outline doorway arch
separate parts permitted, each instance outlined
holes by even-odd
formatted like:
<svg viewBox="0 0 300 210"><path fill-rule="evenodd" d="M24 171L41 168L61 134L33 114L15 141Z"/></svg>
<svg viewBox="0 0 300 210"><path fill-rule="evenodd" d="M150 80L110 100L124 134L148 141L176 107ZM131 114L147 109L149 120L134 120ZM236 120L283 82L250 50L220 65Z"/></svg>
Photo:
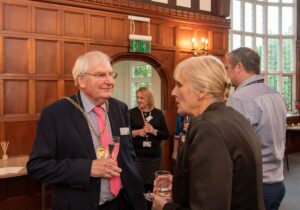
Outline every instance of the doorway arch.
<svg viewBox="0 0 300 210"><path fill-rule="evenodd" d="M170 92L168 82L169 84L170 79L165 68L162 65L155 57L149 54L139 53L129 53L125 52L127 53L120 53L115 55L111 57L112 63L113 64L122 61L129 61L127 60L136 61L142 61L149 64L156 70L159 75L161 79L161 108L166 110L169 103L169 98L171 97L167 97Z"/></svg>

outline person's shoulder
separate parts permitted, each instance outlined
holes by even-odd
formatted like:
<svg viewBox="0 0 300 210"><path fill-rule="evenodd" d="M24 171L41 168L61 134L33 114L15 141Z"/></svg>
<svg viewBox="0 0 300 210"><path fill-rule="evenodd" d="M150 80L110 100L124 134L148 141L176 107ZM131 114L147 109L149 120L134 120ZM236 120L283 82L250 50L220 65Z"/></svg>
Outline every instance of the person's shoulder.
<svg viewBox="0 0 300 210"><path fill-rule="evenodd" d="M47 109L56 109L60 108L69 107L69 105L72 103L67 99L66 98L72 99L70 100L74 100L70 97L65 97L61 98L53 102L44 108Z"/></svg>
<svg viewBox="0 0 300 210"><path fill-rule="evenodd" d="M127 104L117 99L112 97L112 98L109 99L109 104L113 106L117 105L118 106L123 107L127 107Z"/></svg>
<svg viewBox="0 0 300 210"><path fill-rule="evenodd" d="M63 97L53 102L45 107L42 111L43 114L49 113L50 114L60 115L64 115L68 113L68 110L72 110L76 107L67 99L66 98L68 97ZM72 100L71 96L70 98L69 96L68 98Z"/></svg>
<svg viewBox="0 0 300 210"><path fill-rule="evenodd" d="M135 108L131 108L129 111L132 113L136 112L140 112L138 108L139 107L133 107Z"/></svg>
<svg viewBox="0 0 300 210"><path fill-rule="evenodd" d="M154 107L152 112L161 113L163 112L159 109Z"/></svg>

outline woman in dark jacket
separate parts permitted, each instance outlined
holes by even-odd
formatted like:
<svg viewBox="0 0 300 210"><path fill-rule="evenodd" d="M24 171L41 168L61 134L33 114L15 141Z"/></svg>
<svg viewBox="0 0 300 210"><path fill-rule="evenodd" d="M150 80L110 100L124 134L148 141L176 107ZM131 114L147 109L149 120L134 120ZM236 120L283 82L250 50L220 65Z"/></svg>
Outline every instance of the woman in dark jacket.
<svg viewBox="0 0 300 210"><path fill-rule="evenodd" d="M174 73L174 77L176 84L172 92L178 105L178 112L187 114L193 117L188 129L183 152L179 155L173 176L172 193L172 201L170 202L154 194L154 209L175 210L187 209L200 210L264 210L262 190L262 167L260 149L254 133L251 128L249 123L243 116L233 109L225 106L224 101L228 94L229 90L229 80L226 74L223 64L216 58L212 56L199 56L186 59L177 66Z"/></svg>

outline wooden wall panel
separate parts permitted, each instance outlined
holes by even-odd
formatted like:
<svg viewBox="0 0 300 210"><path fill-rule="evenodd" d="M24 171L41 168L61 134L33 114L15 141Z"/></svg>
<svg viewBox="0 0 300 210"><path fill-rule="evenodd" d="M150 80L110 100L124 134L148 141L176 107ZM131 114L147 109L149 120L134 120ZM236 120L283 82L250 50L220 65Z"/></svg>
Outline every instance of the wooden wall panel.
<svg viewBox="0 0 300 210"><path fill-rule="evenodd" d="M30 19L30 14L29 16L28 6L24 5L4 4L3 8L4 12L4 18L3 16L4 22L4 29L6 30L21 31L25 32L29 32L30 24L29 25Z"/></svg>
<svg viewBox="0 0 300 210"><path fill-rule="evenodd" d="M124 17L124 19L112 17L111 19L110 30L111 34L110 35L111 40L116 40L118 42L125 41L125 32L127 31L125 27L127 26L125 19ZM126 39L128 38L127 36Z"/></svg>
<svg viewBox="0 0 300 210"><path fill-rule="evenodd" d="M47 81L41 80L43 81L37 81L35 91L36 89L35 95L36 103L35 101L36 113L40 113L46 105L48 105L58 99L58 86L56 81Z"/></svg>
<svg viewBox="0 0 300 210"><path fill-rule="evenodd" d="M36 63L35 70L37 75L40 74L51 74L55 75L61 71L59 71L60 63L58 62L58 58L59 44L57 41L41 40L36 40L35 55L35 65Z"/></svg>
<svg viewBox="0 0 300 210"><path fill-rule="evenodd" d="M54 10L42 8L36 8L35 11L35 31L36 33L47 34L59 34L59 25L60 27L59 19L59 15L57 10Z"/></svg>
<svg viewBox="0 0 300 210"><path fill-rule="evenodd" d="M64 91L65 89L64 94L65 92L64 96L68 96L73 95L76 93L77 89L78 88L74 85L74 81L72 80L70 81L65 81L64 86Z"/></svg>
<svg viewBox="0 0 300 210"><path fill-rule="evenodd" d="M91 44L90 47L91 52L93 50L98 50L104 52L108 55L111 56L115 55L119 53L123 53L128 51L129 49L130 48L126 46L124 47L120 47L110 46L95 44Z"/></svg>
<svg viewBox="0 0 300 210"><path fill-rule="evenodd" d="M100 50L111 56L129 52L129 45L128 38L130 23L127 13L119 13L115 10L89 9L59 5L52 3L46 4L38 1L19 0L12 4L10 0L0 0L0 8L4 12L0 14L3 25L0 40L0 45L4 47L0 55L0 82L4 99L0 106L2 110L2 116L15 116L11 121L19 121L18 116L30 120L38 118L41 110L47 105L63 95L71 95L77 90L73 85L71 72L75 61L78 56L89 50ZM152 14L151 18L152 52L149 56L141 54L131 54L132 58L141 59L147 58L159 63L158 68L164 69L164 78L172 79L172 73L175 66L179 61L192 55L192 38L196 37L199 41L202 36L208 36L212 52L220 56L224 55L227 50L227 36L229 27L223 19L207 15L194 14L150 5L141 2L139 9L146 10ZM135 34L148 35L148 23L135 21ZM173 99L165 99L164 111L175 112ZM170 81L165 81L164 97L169 97L173 85ZM136 7L136 4L127 4L123 1L122 7ZM174 123L171 118L166 120L170 124ZM140 16L149 17L146 13ZM9 95L17 95L15 97Z"/></svg>
<svg viewBox="0 0 300 210"><path fill-rule="evenodd" d="M63 48L64 49L63 58L64 66L63 64L64 73L67 74L72 74L72 70L75 60L81 55L85 52L85 47L83 43L67 42L65 42Z"/></svg>
<svg viewBox="0 0 300 210"><path fill-rule="evenodd" d="M160 44L159 43L160 31L159 32L160 25L158 24L151 23L150 31L152 38L151 44L156 45Z"/></svg>
<svg viewBox="0 0 300 210"><path fill-rule="evenodd" d="M28 39L22 38L5 37L4 40L4 72L9 73L20 73L27 74L28 72L28 62L29 56L28 47L29 43Z"/></svg>
<svg viewBox="0 0 300 210"><path fill-rule="evenodd" d="M91 15L91 30L90 35L91 33L91 38L95 41L107 39L107 18L104 16Z"/></svg>
<svg viewBox="0 0 300 210"><path fill-rule="evenodd" d="M165 115L171 134L175 126L176 106L174 100L170 95L174 86L172 78L175 65L182 60L192 55L192 37L199 39L203 36L208 36L211 52L219 56L225 55L227 48L227 40L229 25L229 21L224 18L203 14L167 8L142 2L136 2L125 0L120 1L52 0L0 0L0 99L0 127L0 137L11 142L8 151L8 156L28 155L34 138L37 121L43 108L62 96L73 95L77 90L74 84L71 72L75 61L79 55L91 50L100 50L114 58L124 59L123 55L128 59L147 61L156 68L162 79L162 110ZM21 209L36 210L40 209L40 195L37 189L32 187L32 183L23 177L21 182L13 182L7 187L5 182L0 182L0 209ZM134 15L149 17L151 22L152 50L151 54L135 53L130 53L128 37L130 30L130 22L127 15ZM163 168L170 169L171 141L164 141L163 146ZM148 23L135 21L135 34L148 35ZM8 187L20 185L26 189L13 193L15 191L5 192ZM47 205L48 210L51 205Z"/></svg>
<svg viewBox="0 0 300 210"><path fill-rule="evenodd" d="M9 156L14 156L25 155L29 154L34 139L35 131L35 126L36 122L34 121L19 121L17 122L5 122L4 126L4 130L6 135L6 141L10 141L10 144L8 148L8 152Z"/></svg>
<svg viewBox="0 0 300 210"><path fill-rule="evenodd" d="M228 45L228 41L227 43L228 38L228 34L225 34L221 31L210 31L209 35L210 47L211 45L210 49L212 49L213 53L217 54L218 55L222 55L223 53L227 51Z"/></svg>
<svg viewBox="0 0 300 210"><path fill-rule="evenodd" d="M174 26L165 24L164 27L164 45L167 47L172 47L176 46L176 27Z"/></svg>
<svg viewBox="0 0 300 210"><path fill-rule="evenodd" d="M28 82L25 80L6 80L4 83L4 115L24 114L28 114Z"/></svg>
<svg viewBox="0 0 300 210"><path fill-rule="evenodd" d="M75 36L80 37L84 37L85 35L86 29L85 31L86 26L85 15L81 13L67 12L65 12L63 18L64 16L64 22L63 26L64 30L64 35Z"/></svg>
<svg viewBox="0 0 300 210"><path fill-rule="evenodd" d="M184 49L192 49L193 47L192 43L192 39L194 36L194 30L193 28L181 27L179 29L179 34L177 34L178 38L177 42L177 46Z"/></svg>

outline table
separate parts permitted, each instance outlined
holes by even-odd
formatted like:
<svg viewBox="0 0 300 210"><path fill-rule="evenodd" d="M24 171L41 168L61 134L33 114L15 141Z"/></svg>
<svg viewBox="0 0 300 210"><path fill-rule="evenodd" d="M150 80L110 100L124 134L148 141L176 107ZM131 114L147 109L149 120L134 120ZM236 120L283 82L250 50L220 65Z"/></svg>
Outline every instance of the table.
<svg viewBox="0 0 300 210"><path fill-rule="evenodd" d="M298 124L290 126L288 126L286 128L286 149L285 153L287 164L287 169L289 169L288 156L288 154L295 153L300 151L300 125Z"/></svg>
<svg viewBox="0 0 300 210"><path fill-rule="evenodd" d="M286 129L288 131L300 131L300 126L296 125L298 126L287 126Z"/></svg>
<svg viewBox="0 0 300 210"><path fill-rule="evenodd" d="M22 176L27 175L26 164L29 158L28 156L21 156L17 157L10 157L6 160L4 160L0 159L0 168L7 167L23 167L23 169L17 173L12 173L8 174L0 175L0 179L14 177Z"/></svg>
<svg viewBox="0 0 300 210"><path fill-rule="evenodd" d="M20 156L18 157L10 157L6 160L0 159L0 168L7 167L23 167L23 169L17 173L12 173L1 175L0 174L0 179L10 178L22 176L26 176L27 174L26 163L28 162L29 158L29 156ZM45 183L42 183L41 187L41 206L42 210L45 210Z"/></svg>

